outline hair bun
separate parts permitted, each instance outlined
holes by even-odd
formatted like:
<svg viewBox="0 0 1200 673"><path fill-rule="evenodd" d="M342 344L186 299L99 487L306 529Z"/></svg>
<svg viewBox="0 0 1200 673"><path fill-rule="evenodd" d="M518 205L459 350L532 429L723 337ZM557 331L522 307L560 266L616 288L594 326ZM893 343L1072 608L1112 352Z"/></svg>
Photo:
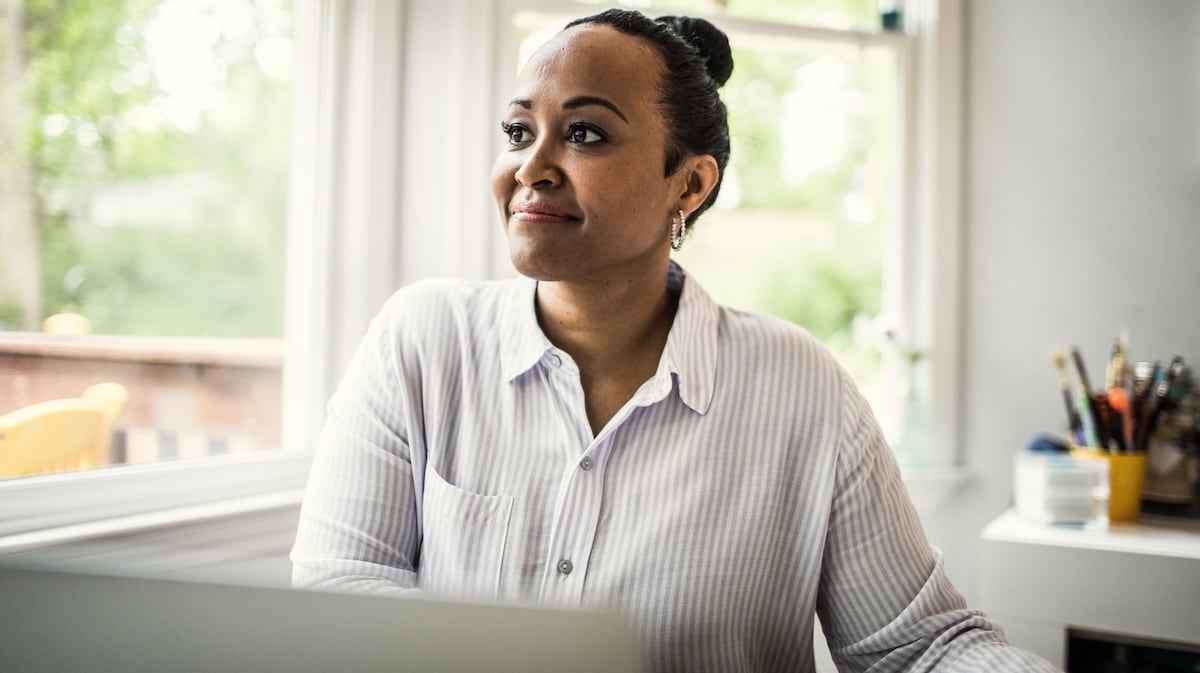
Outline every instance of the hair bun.
<svg viewBox="0 0 1200 673"><path fill-rule="evenodd" d="M695 47L706 60L706 68L709 75L719 86L724 85L732 73L733 61L729 42L725 33L708 21L702 18L679 16L663 16L656 20L666 24L687 42Z"/></svg>

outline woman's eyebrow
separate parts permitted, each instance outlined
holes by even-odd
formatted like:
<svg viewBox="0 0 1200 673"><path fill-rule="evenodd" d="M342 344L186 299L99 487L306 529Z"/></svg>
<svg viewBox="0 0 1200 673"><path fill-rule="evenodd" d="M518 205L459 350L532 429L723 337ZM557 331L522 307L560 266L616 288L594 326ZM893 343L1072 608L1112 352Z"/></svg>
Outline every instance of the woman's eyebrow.
<svg viewBox="0 0 1200 673"><path fill-rule="evenodd" d="M591 105L598 105L608 108L624 121L629 123L626 117L615 104L603 98L592 96L577 96L566 101L563 105L563 109L574 109Z"/></svg>
<svg viewBox="0 0 1200 673"><path fill-rule="evenodd" d="M593 105L598 105L609 109L625 122L629 123L627 118L614 103L601 97L584 95L586 96L578 96L568 99L563 105L563 109L576 109L582 107ZM509 102L509 106L518 106L528 109L532 109L532 101L528 99L514 99Z"/></svg>

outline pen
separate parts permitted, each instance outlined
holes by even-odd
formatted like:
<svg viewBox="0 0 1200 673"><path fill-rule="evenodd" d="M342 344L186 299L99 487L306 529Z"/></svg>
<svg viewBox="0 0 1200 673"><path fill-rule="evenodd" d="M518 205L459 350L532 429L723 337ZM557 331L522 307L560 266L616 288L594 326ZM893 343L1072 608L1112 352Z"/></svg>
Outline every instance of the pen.
<svg viewBox="0 0 1200 673"><path fill-rule="evenodd" d="M1145 408L1148 403L1149 393L1152 385L1156 367L1156 362L1140 361L1136 363L1128 390L1131 409L1130 413L1134 427L1134 444L1130 449L1135 450L1142 450L1146 447L1142 444L1143 438L1143 425Z"/></svg>
<svg viewBox="0 0 1200 673"><path fill-rule="evenodd" d="M1120 385L1111 389L1108 394L1108 402L1114 418L1114 433L1119 439L1119 449L1124 452L1134 451L1134 429L1130 404L1126 389Z"/></svg>
<svg viewBox="0 0 1200 673"><path fill-rule="evenodd" d="M1187 387L1184 382L1185 370L1186 366L1181 356L1176 355L1172 359L1170 366L1169 377L1168 401L1172 403L1176 403L1187 394Z"/></svg>
<svg viewBox="0 0 1200 673"><path fill-rule="evenodd" d="M1146 409L1144 427L1142 437L1143 447L1149 449L1149 443L1155 428L1164 408L1169 404L1168 396L1173 386L1177 370L1182 370L1182 359L1177 356L1169 365L1161 362L1156 363L1155 377Z"/></svg>
<svg viewBox="0 0 1200 673"><path fill-rule="evenodd" d="M1119 425L1121 417L1111 407L1108 392L1101 390L1090 393L1090 402L1097 420L1098 435L1101 447L1113 452L1119 452L1123 450L1120 441L1121 434Z"/></svg>

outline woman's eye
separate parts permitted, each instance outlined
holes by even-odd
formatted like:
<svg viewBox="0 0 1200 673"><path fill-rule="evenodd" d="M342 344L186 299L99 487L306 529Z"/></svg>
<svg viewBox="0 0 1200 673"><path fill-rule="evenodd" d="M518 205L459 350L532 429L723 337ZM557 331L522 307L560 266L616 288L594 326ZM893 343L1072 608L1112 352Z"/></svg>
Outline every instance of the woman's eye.
<svg viewBox="0 0 1200 673"><path fill-rule="evenodd" d="M606 138L599 130L587 125L581 124L572 124L568 130L566 140L571 143L588 144L604 141Z"/></svg>
<svg viewBox="0 0 1200 673"><path fill-rule="evenodd" d="M501 124L502 131L507 137L510 145L519 145L527 142L533 138L526 127L518 123L510 124L503 122Z"/></svg>

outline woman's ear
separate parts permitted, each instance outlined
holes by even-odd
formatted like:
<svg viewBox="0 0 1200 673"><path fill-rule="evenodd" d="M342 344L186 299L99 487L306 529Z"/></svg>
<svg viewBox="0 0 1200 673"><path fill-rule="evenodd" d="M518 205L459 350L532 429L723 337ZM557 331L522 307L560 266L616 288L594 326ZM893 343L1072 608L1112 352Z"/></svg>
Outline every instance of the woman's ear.
<svg viewBox="0 0 1200 673"><path fill-rule="evenodd" d="M689 215L696 210L703 204L717 184L720 173L718 165L714 157L706 154L688 157L681 168L680 173L683 178L683 189L680 195L679 208Z"/></svg>

